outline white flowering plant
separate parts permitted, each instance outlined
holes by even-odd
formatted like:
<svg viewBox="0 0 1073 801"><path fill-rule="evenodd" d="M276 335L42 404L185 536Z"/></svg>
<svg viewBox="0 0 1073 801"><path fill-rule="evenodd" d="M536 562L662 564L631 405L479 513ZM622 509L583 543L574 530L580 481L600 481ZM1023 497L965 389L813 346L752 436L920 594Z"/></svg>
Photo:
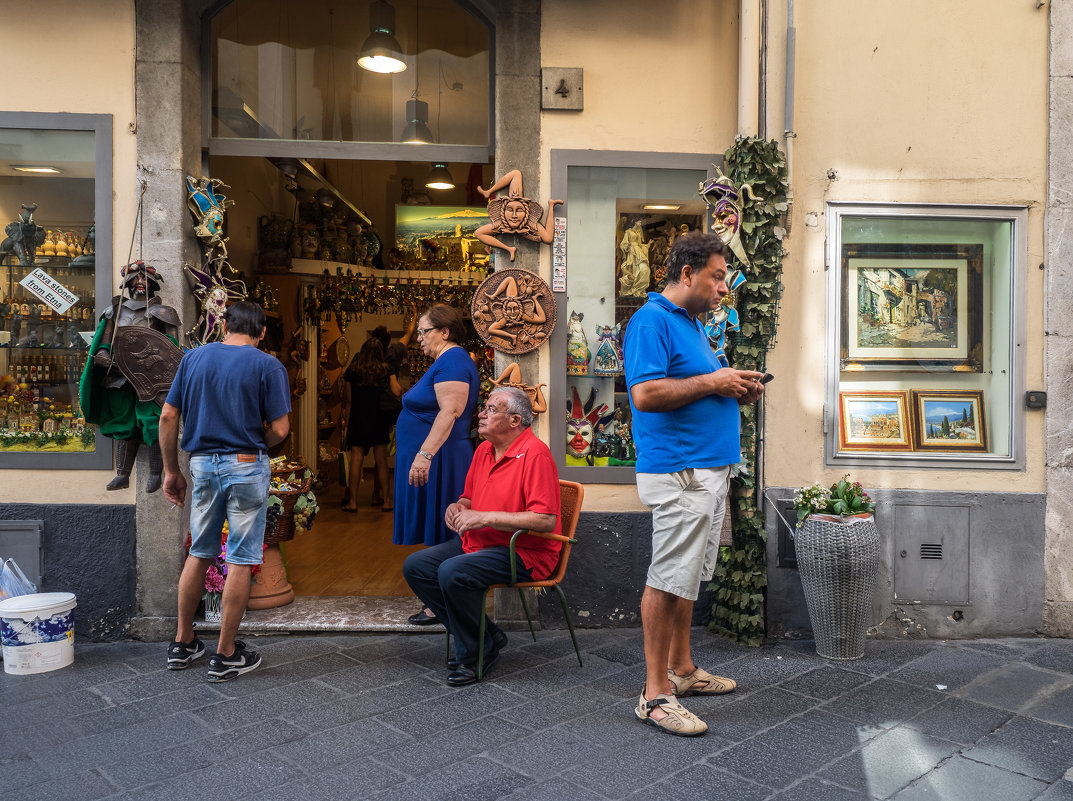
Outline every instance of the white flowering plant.
<svg viewBox="0 0 1073 801"><path fill-rule="evenodd" d="M813 514L824 514L842 516L874 513L875 504L859 482L851 482L849 474L845 474L838 482L827 488L818 483L796 490L794 494L794 507L797 517L796 528L801 528L805 521Z"/></svg>

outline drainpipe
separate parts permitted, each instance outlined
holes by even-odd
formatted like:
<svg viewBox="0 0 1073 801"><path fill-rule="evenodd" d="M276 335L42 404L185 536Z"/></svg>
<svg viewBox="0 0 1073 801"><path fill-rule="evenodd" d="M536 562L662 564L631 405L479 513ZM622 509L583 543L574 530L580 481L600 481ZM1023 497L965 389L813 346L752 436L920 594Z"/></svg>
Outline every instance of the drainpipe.
<svg viewBox="0 0 1073 801"><path fill-rule="evenodd" d="M792 224L793 191L792 186L792 146L796 134L794 130L794 99L795 77L796 31L793 22L794 0L787 0L786 58L785 72L784 141L784 150L786 157L787 183L787 208L784 227L788 235Z"/></svg>
<svg viewBox="0 0 1073 801"><path fill-rule="evenodd" d="M759 131L759 110L761 41L762 37L761 14L761 0L740 0L739 80L738 85L738 135L746 137L757 135Z"/></svg>

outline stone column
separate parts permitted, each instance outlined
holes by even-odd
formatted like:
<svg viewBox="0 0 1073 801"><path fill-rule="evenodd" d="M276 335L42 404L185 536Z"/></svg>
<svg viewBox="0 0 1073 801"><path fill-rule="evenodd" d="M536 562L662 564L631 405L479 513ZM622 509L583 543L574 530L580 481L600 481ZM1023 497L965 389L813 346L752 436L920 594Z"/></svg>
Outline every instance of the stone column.
<svg viewBox="0 0 1073 801"><path fill-rule="evenodd" d="M186 327L193 318L193 303L183 272L183 263L197 264L201 257L187 213L184 176L201 173L200 12L205 0L135 0L137 53L135 67L136 129L139 179L146 187L140 234L145 262L153 265L162 276L161 300L177 309ZM172 509L160 491L149 496L144 489L149 460L144 448L138 459L136 501L137 617L133 626L134 635L148 639L171 639L176 611L177 578L183 561L188 514ZM139 191L138 187L117 187L117 191Z"/></svg>
<svg viewBox="0 0 1073 801"><path fill-rule="evenodd" d="M495 172L497 178L512 169L519 169L523 175L525 195L545 205L548 199L538 180L540 175L541 94L540 54L541 8L539 0L506 0L498 4L495 22L496 85L495 90ZM549 246L520 239L514 263L507 254L497 249L494 256L497 269L516 267L539 273L542 250ZM525 383L538 384L541 355L548 353L548 345L519 356L497 354L495 368L497 376L510 362L519 363ZM499 590L495 597L496 618L499 622L524 621L525 616L515 590ZM527 602L534 615L539 608L534 591L525 591L532 594ZM546 226L553 225L553 210L547 210Z"/></svg>
<svg viewBox="0 0 1073 801"><path fill-rule="evenodd" d="M1044 626L1049 635L1073 637L1073 430L1069 427L1073 414L1073 295L1069 290L1073 272L1073 0L1053 0L1050 4L1049 129L1049 167L1047 208L1045 224L1046 252L1046 270L1045 371L1048 405L1046 412L1046 473L1047 491Z"/></svg>

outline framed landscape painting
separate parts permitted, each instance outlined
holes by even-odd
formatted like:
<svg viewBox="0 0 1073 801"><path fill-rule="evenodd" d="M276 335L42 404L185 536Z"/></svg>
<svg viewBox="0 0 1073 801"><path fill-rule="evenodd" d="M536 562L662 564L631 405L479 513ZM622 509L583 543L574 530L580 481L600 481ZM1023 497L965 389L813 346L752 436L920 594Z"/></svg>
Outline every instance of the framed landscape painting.
<svg viewBox="0 0 1073 801"><path fill-rule="evenodd" d="M908 421L908 393L904 391L844 391L839 393L839 448L844 450L891 451L908 451L912 449L912 441Z"/></svg>
<svg viewBox="0 0 1073 801"><path fill-rule="evenodd" d="M843 371L880 368L978 372L982 371L983 314L982 245L906 244L844 244L842 256L841 361Z"/></svg>
<svg viewBox="0 0 1073 801"><path fill-rule="evenodd" d="M920 451L977 452L988 450L983 391L912 390L912 412L915 449Z"/></svg>

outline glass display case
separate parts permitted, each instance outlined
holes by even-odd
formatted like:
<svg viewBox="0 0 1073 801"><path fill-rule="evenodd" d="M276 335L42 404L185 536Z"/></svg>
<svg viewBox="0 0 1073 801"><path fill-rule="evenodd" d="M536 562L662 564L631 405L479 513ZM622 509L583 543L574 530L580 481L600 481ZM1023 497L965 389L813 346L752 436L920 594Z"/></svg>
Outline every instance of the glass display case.
<svg viewBox="0 0 1073 801"><path fill-rule="evenodd" d="M108 468L111 464L111 443L84 420L78 386L99 315L98 304L106 306L111 288L110 260L100 265L97 255L111 252L111 116L103 115L10 113L0 113L0 144L6 156L0 168L0 224L5 232L0 247L0 467Z"/></svg>
<svg viewBox="0 0 1073 801"><path fill-rule="evenodd" d="M705 204L697 191L718 158L685 154L641 154L588 151L553 151L552 196L566 198L557 218L553 260L553 282L560 320L552 339L551 443L563 478L590 482L633 483L636 455L623 365L622 342L631 317L646 301L648 292L661 290L667 253L676 236L705 227Z"/></svg>
<svg viewBox="0 0 1073 801"><path fill-rule="evenodd" d="M828 463L882 463L916 466L1023 468L1024 321L1023 315L1026 210L1006 207L919 207L829 204L828 224L828 390L825 420Z"/></svg>

